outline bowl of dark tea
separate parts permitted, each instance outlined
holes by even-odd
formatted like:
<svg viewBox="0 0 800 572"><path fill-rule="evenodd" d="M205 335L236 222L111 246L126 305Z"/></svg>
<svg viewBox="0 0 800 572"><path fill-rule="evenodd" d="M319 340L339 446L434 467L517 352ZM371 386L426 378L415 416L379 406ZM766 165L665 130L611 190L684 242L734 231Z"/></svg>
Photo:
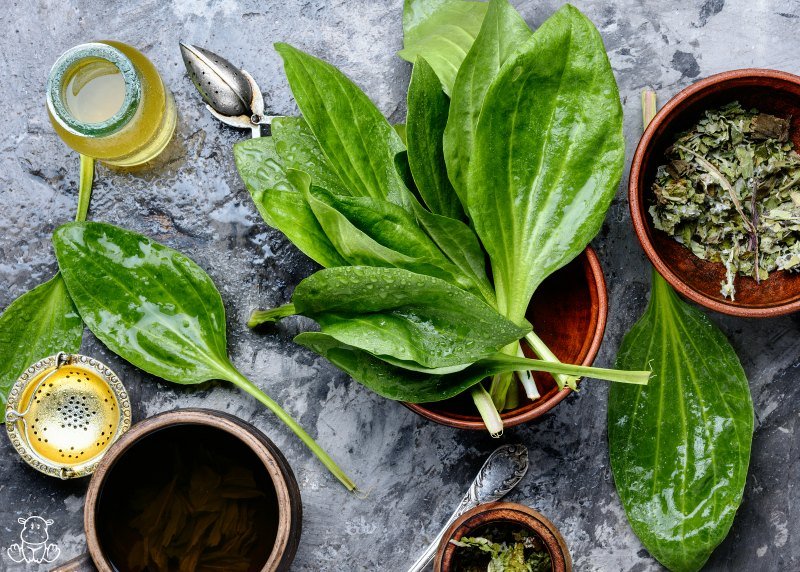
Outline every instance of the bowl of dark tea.
<svg viewBox="0 0 800 572"><path fill-rule="evenodd" d="M553 523L539 513L524 505L514 503L498 502L479 506L467 512L456 520L445 533L437 551L434 564L434 572L486 572L508 570L525 570L529 572L572 572L571 558L564 539Z"/></svg>
<svg viewBox="0 0 800 572"><path fill-rule="evenodd" d="M141 572L153 570L250 572L288 570L295 555L301 532L302 509L296 480L286 460L274 444L255 428L230 415L201 409L186 409L161 414L135 425L109 452L98 467L89 485L84 516L87 542L92 559L100 571Z"/></svg>
<svg viewBox="0 0 800 572"><path fill-rule="evenodd" d="M629 181L629 203L635 231L644 251L659 273L679 292L700 305L723 313L747 317L768 317L800 311L800 77L788 73L765 69L741 69L714 75L689 86L667 102L647 127L634 155Z"/></svg>

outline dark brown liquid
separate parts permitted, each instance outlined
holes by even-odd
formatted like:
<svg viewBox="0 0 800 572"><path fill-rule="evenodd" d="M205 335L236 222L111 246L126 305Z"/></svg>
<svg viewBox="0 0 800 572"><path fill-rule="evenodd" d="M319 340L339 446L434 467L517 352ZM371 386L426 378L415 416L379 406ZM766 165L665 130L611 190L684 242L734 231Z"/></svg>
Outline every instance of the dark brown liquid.
<svg viewBox="0 0 800 572"><path fill-rule="evenodd" d="M120 572L134 572L171 570L224 571L228 572L260 570L269 557L277 534L278 512L277 499L272 480L258 457L238 439L222 430L203 426L186 424L159 430L141 439L113 466L100 493L97 511L97 527L101 546L116 570Z"/></svg>

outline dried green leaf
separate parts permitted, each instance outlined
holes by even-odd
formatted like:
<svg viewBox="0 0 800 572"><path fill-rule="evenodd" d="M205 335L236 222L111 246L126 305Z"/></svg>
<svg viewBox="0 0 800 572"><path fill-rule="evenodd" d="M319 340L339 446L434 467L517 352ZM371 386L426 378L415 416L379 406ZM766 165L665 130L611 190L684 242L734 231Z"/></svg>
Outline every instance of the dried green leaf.
<svg viewBox="0 0 800 572"><path fill-rule="evenodd" d="M743 108L737 101L719 108L707 111L696 125L680 135L666 153L667 163L658 168L653 188L655 199L649 210L656 228L667 233L702 259L724 264L727 278L721 284L721 295L735 299L735 275L749 276L758 281L766 279L775 270L800 270L800 157L788 140L789 120Z"/></svg>

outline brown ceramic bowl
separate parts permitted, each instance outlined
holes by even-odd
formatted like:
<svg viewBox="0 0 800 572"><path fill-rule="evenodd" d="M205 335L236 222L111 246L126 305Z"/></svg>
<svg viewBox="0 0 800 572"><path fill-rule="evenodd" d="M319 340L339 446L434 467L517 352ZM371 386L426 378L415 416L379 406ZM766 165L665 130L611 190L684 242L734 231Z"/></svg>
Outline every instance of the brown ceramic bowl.
<svg viewBox="0 0 800 572"><path fill-rule="evenodd" d="M89 552L96 567L102 572L118 570L118 563L132 547L124 538L128 522L112 522L122 511L120 499L135 493L136 483L149 472L173 469L157 466L157 443L168 443L174 447L187 447L198 434L212 453L218 450L239 462L247 463L254 468L257 485L264 491L264 506L270 510L257 510L252 526L258 537L251 550L252 570L275 572L288 570L295 555L301 533L302 507L297 483L290 467L276 446L257 429L228 414L204 409L183 409L157 415L137 424L108 451L96 470L89 484L84 508L84 522Z"/></svg>
<svg viewBox="0 0 800 572"><path fill-rule="evenodd" d="M505 502L498 502L475 507L454 521L445 533L436 553L434 564L434 572L452 572L459 559L459 548L451 543L450 540L459 540L466 536L471 536L487 525L507 524L514 525L533 531L543 542L551 557L552 572L572 572L572 561L565 540L553 523L536 511L524 505Z"/></svg>
<svg viewBox="0 0 800 572"><path fill-rule="evenodd" d="M794 117L789 138L800 150L800 77L788 73L765 69L742 69L714 75L698 82L680 92L665 105L646 129L633 158L629 183L629 202L632 219L637 236L648 257L657 270L677 291L698 304L726 314L747 317L769 317L800 311L800 273L776 272L759 285L750 277L737 276L736 281L736 300L732 301L720 295L720 283L726 278L723 264L701 260L665 233L654 228L648 210L653 200L652 186L658 166L664 162L664 152L674 141L678 133L689 128L700 119L704 111L738 100L744 107L783 117Z"/></svg>
<svg viewBox="0 0 800 572"><path fill-rule="evenodd" d="M536 333L562 362L590 366L596 356L603 338L608 310L608 302L605 282L599 260L593 249L589 246L583 253L569 264L546 279L536 291L528 310L527 317ZM485 426L470 396L466 393L442 402L418 404L404 403L411 410L426 418L441 424L462 429L485 430ZM563 400L572 391L568 388L559 391L555 381L550 374L536 372L534 374L541 397L533 402L525 398L525 393L520 386L521 406L501 414L505 427L510 427L539 418ZM536 356L525 347L526 354L532 357Z"/></svg>

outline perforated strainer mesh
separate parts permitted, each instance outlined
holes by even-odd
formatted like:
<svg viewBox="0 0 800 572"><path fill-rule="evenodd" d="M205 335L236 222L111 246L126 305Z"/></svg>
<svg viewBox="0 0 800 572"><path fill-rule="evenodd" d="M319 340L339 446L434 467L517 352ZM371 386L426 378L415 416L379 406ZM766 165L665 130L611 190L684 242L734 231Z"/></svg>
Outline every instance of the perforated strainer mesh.
<svg viewBox="0 0 800 572"><path fill-rule="evenodd" d="M65 478L89 474L107 449L130 425L130 405L126 391L119 380L110 369L94 359L85 356L60 354L40 361L28 368L12 389L7 406L6 425L13 444L27 462L43 472Z"/></svg>

